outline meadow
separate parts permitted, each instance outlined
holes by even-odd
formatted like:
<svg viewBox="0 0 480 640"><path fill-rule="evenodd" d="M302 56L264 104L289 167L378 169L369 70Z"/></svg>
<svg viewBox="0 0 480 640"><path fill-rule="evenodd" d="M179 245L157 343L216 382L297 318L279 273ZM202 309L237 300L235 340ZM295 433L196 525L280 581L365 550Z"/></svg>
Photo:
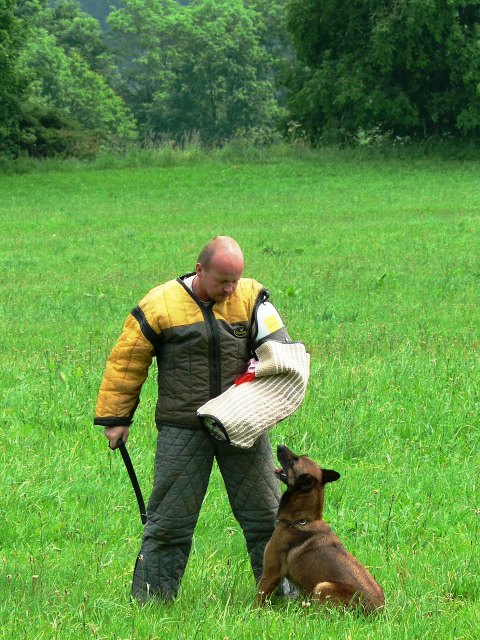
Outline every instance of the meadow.
<svg viewBox="0 0 480 640"><path fill-rule="evenodd" d="M268 640L275 638L471 640L480 637L479 464L480 161L400 156L325 150L313 153L274 154L255 159L182 157L167 163L74 164L0 176L0 340L1 420L0 463L0 639ZM369 567L386 592L386 611L374 617L317 608L304 599L254 610L255 589L242 534L231 513L218 469L214 469L179 597L173 604L139 607L129 601L130 581L142 529L133 492L118 452L109 451L101 429L93 426L93 411L105 361L130 310L154 285L192 270L202 244L219 233L235 236L244 248L247 274L265 283L293 338L306 343L313 366L306 399L299 411L270 432L273 446L282 443L341 473L341 480L327 487L325 517L348 549ZM129 450L146 498L153 472L155 376L152 370L131 430Z"/></svg>

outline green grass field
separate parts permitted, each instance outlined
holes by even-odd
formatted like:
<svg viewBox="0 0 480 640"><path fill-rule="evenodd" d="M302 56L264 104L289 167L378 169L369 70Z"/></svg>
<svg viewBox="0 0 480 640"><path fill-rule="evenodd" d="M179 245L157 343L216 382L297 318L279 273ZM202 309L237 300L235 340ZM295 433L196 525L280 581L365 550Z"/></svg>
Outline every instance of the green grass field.
<svg viewBox="0 0 480 640"><path fill-rule="evenodd" d="M81 165L0 177L1 350L0 375L2 389L0 459L0 639L125 639L252 640L277 638L471 640L480 638L479 448L480 161L370 157L366 154L326 151L250 162L189 158L168 165L148 164L99 169ZM101 430L91 424L96 397L106 358L130 309L156 284L191 270L204 243L216 234L234 235L244 247L247 273L268 286L293 338L305 342L312 355L312 373L306 400L298 412L271 432L272 445L283 443L342 473L341 481L327 487L325 517L350 551L368 566L385 589L386 612L369 619L352 613L329 612L302 600L257 611L252 606L255 590L241 533L231 513L218 470L214 469L179 598L173 605L140 608L129 602L131 573L142 533L134 495L118 452L110 452ZM146 498L153 471L155 375L146 382L128 445Z"/></svg>

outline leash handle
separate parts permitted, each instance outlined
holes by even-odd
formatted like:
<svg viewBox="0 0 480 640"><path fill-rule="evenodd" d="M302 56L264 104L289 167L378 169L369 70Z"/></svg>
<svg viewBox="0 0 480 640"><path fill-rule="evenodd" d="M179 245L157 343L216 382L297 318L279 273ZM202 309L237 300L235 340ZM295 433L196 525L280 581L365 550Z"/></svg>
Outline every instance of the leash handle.
<svg viewBox="0 0 480 640"><path fill-rule="evenodd" d="M122 438L118 438L116 445L120 452L131 481L136 497L140 513L141 521L144 526L147 521L145 505L140 487L135 473L131 459L127 450L126 445Z"/></svg>
<svg viewBox="0 0 480 640"><path fill-rule="evenodd" d="M116 443L116 448L122 449L122 447L126 447L126 445L124 441L121 437L119 437Z"/></svg>

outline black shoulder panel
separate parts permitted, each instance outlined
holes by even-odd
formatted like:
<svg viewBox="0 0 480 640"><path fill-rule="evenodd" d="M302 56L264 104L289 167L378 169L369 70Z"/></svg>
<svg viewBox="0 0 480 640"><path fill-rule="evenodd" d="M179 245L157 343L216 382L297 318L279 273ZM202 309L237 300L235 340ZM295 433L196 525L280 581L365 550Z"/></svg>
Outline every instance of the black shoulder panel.
<svg viewBox="0 0 480 640"><path fill-rule="evenodd" d="M138 305L131 312L131 313L139 323L142 332L145 337L154 347L157 353L161 340L161 336L156 333L149 324L142 310Z"/></svg>

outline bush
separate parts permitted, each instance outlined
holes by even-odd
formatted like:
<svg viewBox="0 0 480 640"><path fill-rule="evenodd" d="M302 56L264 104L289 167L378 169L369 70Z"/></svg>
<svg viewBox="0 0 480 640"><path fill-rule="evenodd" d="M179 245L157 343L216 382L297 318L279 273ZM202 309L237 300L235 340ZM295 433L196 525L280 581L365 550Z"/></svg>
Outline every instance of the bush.
<svg viewBox="0 0 480 640"><path fill-rule="evenodd" d="M290 69L286 79L289 90L288 106L291 119L300 123L312 142L354 142L359 132L377 131L376 135L410 136L416 140L448 135L467 140L480 139L480 6L477 0L399 0L395 2L353 0L347 4L342 0L291 0L288 23L300 63Z"/></svg>

